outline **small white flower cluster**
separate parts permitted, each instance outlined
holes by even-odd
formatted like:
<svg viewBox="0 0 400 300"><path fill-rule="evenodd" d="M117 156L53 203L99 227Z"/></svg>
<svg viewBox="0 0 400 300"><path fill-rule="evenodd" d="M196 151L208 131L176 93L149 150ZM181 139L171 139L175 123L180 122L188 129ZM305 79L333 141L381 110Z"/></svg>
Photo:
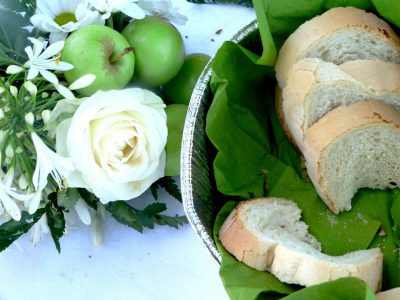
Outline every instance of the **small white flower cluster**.
<svg viewBox="0 0 400 300"><path fill-rule="evenodd" d="M70 158L61 156L46 144L53 144L51 136L46 137L40 127L44 129L48 126L55 126L50 109L64 97L71 97L71 90L88 86L94 81L94 75L86 75L70 85L69 89L57 82L43 89L44 79L35 79L39 86L29 80L24 80L21 86L15 86L19 81L16 76L24 69L19 69L15 66L9 66L6 72L10 75L6 80L0 77L0 149L4 149L0 154L0 215L11 218L16 221L20 221L22 216L21 212L25 210L32 215L41 207L42 200L55 190L49 184L48 176L51 176L59 190L66 187L64 181L75 168ZM45 227L45 218L41 218L34 227L32 231L32 240L35 245L44 233L49 232ZM87 205L78 200L74 208L79 216L87 216L89 213ZM90 224L90 217L83 219L85 224ZM52 90L52 96L48 93ZM17 110L21 114L15 114ZM39 56L40 51L35 54ZM44 70L38 69L40 73Z"/></svg>

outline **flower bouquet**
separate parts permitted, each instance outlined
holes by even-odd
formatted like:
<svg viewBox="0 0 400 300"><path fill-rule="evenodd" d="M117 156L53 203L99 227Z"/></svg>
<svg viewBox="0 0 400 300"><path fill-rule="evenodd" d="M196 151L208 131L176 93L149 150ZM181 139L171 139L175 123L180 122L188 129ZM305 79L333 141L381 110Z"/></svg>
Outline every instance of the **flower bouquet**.
<svg viewBox="0 0 400 300"><path fill-rule="evenodd" d="M168 22L185 23L185 17L179 14L169 0L60 0L14 1L3 1L0 7L0 162L0 250L4 250L23 234L28 233L34 245L47 233L51 234L57 248L60 252L60 239L66 231L71 214L76 214L85 225L93 224L94 242L101 242L101 226L107 212L120 222L142 232L144 228L154 228L155 224L177 227L187 222L185 216L165 216L166 204L157 201L157 189L162 188L181 202L179 189L172 176L179 176L179 165L179 153L167 150L169 144L177 144L181 141L169 139L180 135L172 132L178 128L169 125L171 116L167 113L166 105L160 96L160 86L172 79L182 66L185 53L183 48L179 61L160 63L155 67L149 64L148 58L140 58L139 53L142 46L131 46L134 41L148 35L131 33L134 20L147 20L160 23L169 30L177 30ZM143 209L138 209L130 205L126 200L140 201L140 196L149 188L155 201ZM177 47L183 47L181 39ZM159 71L151 73L152 67Z"/></svg>

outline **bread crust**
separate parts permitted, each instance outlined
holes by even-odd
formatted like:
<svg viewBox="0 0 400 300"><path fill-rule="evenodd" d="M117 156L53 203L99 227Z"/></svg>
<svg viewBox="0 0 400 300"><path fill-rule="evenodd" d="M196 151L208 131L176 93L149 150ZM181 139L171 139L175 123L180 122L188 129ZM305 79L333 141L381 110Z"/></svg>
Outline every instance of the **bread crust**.
<svg viewBox="0 0 400 300"><path fill-rule="evenodd" d="M376 291L380 289L380 283L382 275L382 266L383 256L379 248L369 249L371 257L368 261L356 265L352 264L340 264L319 260L310 255L307 256L294 250L279 244L276 248L275 255L271 268L271 272L283 281L286 279L292 281L292 283L308 286L344 277L356 277L363 280L368 283L372 290Z"/></svg>
<svg viewBox="0 0 400 300"><path fill-rule="evenodd" d="M287 83L282 93L281 102L277 107L281 107L281 113L284 120L284 130L288 132L288 136L301 151L304 137L306 115L308 111L309 99L315 87L323 82L327 84L331 81L344 86L363 88L366 93L379 96L383 94L397 94L400 99L400 64L396 64L382 61L358 60L345 63L339 66L325 62L316 58L309 58L301 60L295 64L289 73ZM320 68L325 68L324 73L328 73L327 68L330 68L329 72L336 74L322 80L318 74ZM366 99L359 99L360 101Z"/></svg>
<svg viewBox="0 0 400 300"><path fill-rule="evenodd" d="M258 270L270 272L282 281L307 286L347 276L354 276L366 281L369 286L375 291L379 290L382 273L383 254L379 248L370 249L363 251L368 251L368 258L359 263L339 263L336 261L328 261L300 251L290 248L283 243L277 242L272 239L270 243L264 239L262 240L246 225L246 219L243 215L244 207L252 204L258 201L276 201L276 205L290 201L289 200L278 198L260 198L240 202L227 218L221 228L219 234L219 238L224 247L234 256L240 261ZM355 251L349 255L358 255Z"/></svg>
<svg viewBox="0 0 400 300"><path fill-rule="evenodd" d="M399 287L388 290L380 292L376 294L378 300L396 300L400 299L400 287Z"/></svg>
<svg viewBox="0 0 400 300"><path fill-rule="evenodd" d="M343 30L354 29L358 29L375 36L379 39L385 40L400 50L400 39L386 22L375 15L353 7L339 7L333 8L318 16L304 23L286 40L281 49L275 66L276 74L280 87L283 88L286 84L287 75L292 66L310 46L315 44L331 34Z"/></svg>
<svg viewBox="0 0 400 300"><path fill-rule="evenodd" d="M324 151L335 139L347 133L356 128L373 125L385 126L400 129L400 113L390 105L377 101L362 101L351 105L339 107L331 111L305 131L303 147L303 154L306 160L306 165L309 177L315 185L317 191L323 200L332 211L336 213L340 212L340 208L336 205L324 187L324 180L321 175L321 158Z"/></svg>
<svg viewBox="0 0 400 300"><path fill-rule="evenodd" d="M275 246L273 244L261 243L248 229L238 215L240 208L245 203L242 202L232 211L223 224L219 232L219 239L226 249L240 261L260 271L266 271L271 263L270 261L273 256Z"/></svg>
<svg viewBox="0 0 400 300"><path fill-rule="evenodd" d="M302 132L305 110L304 106L307 98L310 94L310 92L315 82L315 72L317 68L316 61L312 60L304 61L299 62L290 72L288 78L288 83L282 92L282 114L286 124L286 127L291 136L294 143L301 151L302 148L303 132Z"/></svg>
<svg viewBox="0 0 400 300"><path fill-rule="evenodd" d="M283 110L283 100L282 91L279 86L279 85L276 86L275 95L275 108L277 115L278 120L281 127L285 135L288 139L290 143L298 149L298 146L293 135L291 133L286 122Z"/></svg>
<svg viewBox="0 0 400 300"><path fill-rule="evenodd" d="M355 79L365 84L366 86L375 90L384 91L395 93L400 93L400 64L396 64L394 63L381 61L363 60L353 60L339 65L340 68Z"/></svg>

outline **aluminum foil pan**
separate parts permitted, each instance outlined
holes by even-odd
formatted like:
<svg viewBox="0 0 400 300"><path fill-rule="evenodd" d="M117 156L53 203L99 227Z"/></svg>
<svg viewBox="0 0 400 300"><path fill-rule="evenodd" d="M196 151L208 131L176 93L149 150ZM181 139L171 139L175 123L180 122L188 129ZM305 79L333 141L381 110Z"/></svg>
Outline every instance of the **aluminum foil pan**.
<svg viewBox="0 0 400 300"><path fill-rule="evenodd" d="M211 67L213 59L212 58L203 71L194 89L189 105L185 123L182 141L181 156L181 186L183 203L184 209L189 221L193 228L213 257L220 263L221 258L213 239L213 227L215 216L224 203L221 200L215 187L212 165L215 155L215 151L207 138L205 133L206 115L212 101L213 97L210 87L210 82L212 71ZM230 41L245 45L258 38L258 25L256 21L253 22L241 29Z"/></svg>

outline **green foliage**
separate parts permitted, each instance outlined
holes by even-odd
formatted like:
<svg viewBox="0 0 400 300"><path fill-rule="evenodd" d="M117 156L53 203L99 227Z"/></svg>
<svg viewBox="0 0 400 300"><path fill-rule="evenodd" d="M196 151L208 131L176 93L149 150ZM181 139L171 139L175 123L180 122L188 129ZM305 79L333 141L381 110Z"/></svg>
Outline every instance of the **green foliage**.
<svg viewBox="0 0 400 300"><path fill-rule="evenodd" d="M386 20L392 23L399 28L400 28L400 1L396 0L372 0L372 2L375 8L378 12L380 14L384 17L386 18Z"/></svg>
<svg viewBox="0 0 400 300"><path fill-rule="evenodd" d="M88 206L97 211L99 200L96 196L88 191L88 190L80 188L78 191L81 197L85 202Z"/></svg>
<svg viewBox="0 0 400 300"><path fill-rule="evenodd" d="M395 242L398 248L399 246L400 248L400 191L397 189L393 191L393 204L391 208L391 213L393 221L393 233Z"/></svg>
<svg viewBox="0 0 400 300"><path fill-rule="evenodd" d="M48 205L46 211L47 220L50 231L52 237L57 250L60 254L61 248L59 240L63 236L65 229L65 224L64 213L61 211L55 209Z"/></svg>
<svg viewBox="0 0 400 300"><path fill-rule="evenodd" d="M27 59L27 58L24 48L31 43L26 39L29 37L38 37L38 31L34 30L31 32L25 28L32 25L29 20L35 9L35 1L31 0L27 1L19 0L2 0L0 7L0 66L11 64L24 63Z"/></svg>
<svg viewBox="0 0 400 300"><path fill-rule="evenodd" d="M271 68L256 64L252 57L248 56L242 49L232 42L225 42L218 52L218 58L214 60L212 67L214 72L211 83L211 87L215 94L214 100L207 115L206 128L206 133L219 152L214 162L214 169L218 190L224 194L246 198L251 192L255 197L264 195L263 185L264 177L260 176L266 168L266 154L271 148L268 138L268 120L266 116L266 94L274 90L274 86L267 83L273 72ZM232 161L237 168L232 168ZM241 73L237 72L239 66Z"/></svg>
<svg viewBox="0 0 400 300"><path fill-rule="evenodd" d="M40 208L32 215L25 211L22 212L21 220L19 221L11 220L4 223L0 225L0 251L3 251L21 236L29 231L36 222L45 214L46 210L45 208Z"/></svg>
<svg viewBox="0 0 400 300"><path fill-rule="evenodd" d="M329 299L350 299L349 296L350 294L352 300L375 300L377 299L372 290L368 286L365 282L360 279L352 277L348 277L346 278L342 278L332 281L327 282L313 286L308 287L310 288L300 290L284 298L286 300L301 300L306 299L310 300Z"/></svg>
<svg viewBox="0 0 400 300"><path fill-rule="evenodd" d="M165 189L166 192L171 196L180 202L182 202L182 196L179 188L174 179L171 177L166 176L166 177L161 178L154 183L152 185L150 189L153 196L157 201L158 197L158 189L161 188Z"/></svg>
<svg viewBox="0 0 400 300"><path fill-rule="evenodd" d="M79 193L77 189L69 188L71 189L65 189L57 192L57 202L58 206L63 208L63 209L67 211L73 208L80 197Z"/></svg>
<svg viewBox="0 0 400 300"><path fill-rule="evenodd" d="M177 215L173 216L167 216L160 213L166 211L166 205L163 203L152 203L142 210L137 209L131 206L125 201L114 201L116 202L111 202L104 206L108 212L109 211L114 218L121 223L130 227L142 233L145 227L147 228L154 229L155 224L162 225L167 225L172 227L177 228L182 225L187 223L186 217Z"/></svg>

